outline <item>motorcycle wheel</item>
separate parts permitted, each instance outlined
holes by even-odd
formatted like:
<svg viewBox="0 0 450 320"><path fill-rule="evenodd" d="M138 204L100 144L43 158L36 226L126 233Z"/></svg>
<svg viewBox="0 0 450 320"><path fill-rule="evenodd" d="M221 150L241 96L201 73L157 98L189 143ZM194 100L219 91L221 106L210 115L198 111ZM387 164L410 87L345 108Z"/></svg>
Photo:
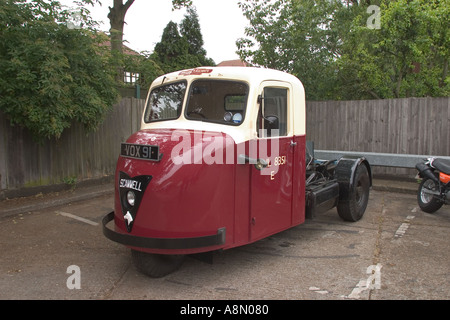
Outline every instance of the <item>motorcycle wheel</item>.
<svg viewBox="0 0 450 320"><path fill-rule="evenodd" d="M172 255L152 254L135 250L131 250L132 254L132 259L135 266L137 270L144 274L153 278L159 278L169 274L177 270L182 264L184 260L185 256L183 255Z"/></svg>
<svg viewBox="0 0 450 320"><path fill-rule="evenodd" d="M439 191L439 187L436 182L431 179L425 178L421 183L418 190L417 197L419 206L421 210L427 213L434 213L441 208L443 204L438 198L433 195L428 193L427 191L432 191L434 192Z"/></svg>

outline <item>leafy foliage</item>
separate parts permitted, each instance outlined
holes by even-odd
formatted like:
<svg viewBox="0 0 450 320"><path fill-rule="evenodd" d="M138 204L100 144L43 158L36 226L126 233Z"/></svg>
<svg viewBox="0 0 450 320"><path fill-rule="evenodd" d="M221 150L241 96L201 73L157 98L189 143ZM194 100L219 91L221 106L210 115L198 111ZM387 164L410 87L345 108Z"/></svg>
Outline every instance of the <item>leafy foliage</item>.
<svg viewBox="0 0 450 320"><path fill-rule="evenodd" d="M0 108L10 119L11 124L28 128L37 140L55 137L60 137L61 133L75 121L82 123L89 129L95 129L102 121L107 110L116 102L117 94L113 73L111 69L109 49L100 46L106 39L92 29L95 24L88 16L88 11L83 11L83 29L69 29L66 25L70 13L60 7L59 2L0 0L0 19L6 23L0 24Z"/></svg>
<svg viewBox="0 0 450 320"><path fill-rule="evenodd" d="M154 52L151 57L161 66L165 73L173 71L207 65L215 65L214 61L206 57L206 52L203 48L203 38L201 32L198 16L194 7L189 7L180 27L175 22L170 21L164 29L160 42L155 45Z"/></svg>
<svg viewBox="0 0 450 320"><path fill-rule="evenodd" d="M138 55L131 55L123 54L122 64L127 72L139 73L139 78L136 83L132 85L133 87L137 84L144 88L148 88L154 80L159 76L165 74L158 63L154 61L147 52L142 52ZM122 83L121 86L127 86Z"/></svg>
<svg viewBox="0 0 450 320"><path fill-rule="evenodd" d="M147 86L155 78L160 74L164 73L154 58L149 56L144 53L141 55L145 57L131 56L123 52L123 33L125 21L125 16L129 8L131 7L135 0L113 0L113 6L109 8L108 18L110 21L111 53L113 57L112 62L115 66L116 72L116 78L120 83L124 70L128 71L139 72L141 76L139 82L140 85ZM189 8L192 4L192 0L172 0L172 9L175 10L185 7ZM84 0L85 2L90 1L99 1L97 0Z"/></svg>
<svg viewBox="0 0 450 320"><path fill-rule="evenodd" d="M449 49L449 22L450 0L345 1L335 0L324 1L312 0L243 0L239 4L250 25L246 30L246 37L237 41L239 56L252 64L283 70L295 74L304 82L308 100L336 99L358 99L421 96L448 96L450 92L450 80L448 75ZM378 6L381 14L380 28L368 28L368 22L372 18L369 4Z"/></svg>
<svg viewBox="0 0 450 320"><path fill-rule="evenodd" d="M192 6L192 0L172 0L173 11L174 10L179 9L183 7L188 7Z"/></svg>
<svg viewBox="0 0 450 320"><path fill-rule="evenodd" d="M259 65L289 72L299 77L304 85L309 99L321 99L331 98L331 94L328 90L330 84L334 83L335 75L332 66L336 55L339 39L330 27L333 22L332 17L338 4L334 1L319 1L311 0L295 1L281 0L275 1L265 0L261 1L255 0L249 0L238 3L250 22L250 26L246 30L247 38L237 40L238 52L242 59L254 65Z"/></svg>
<svg viewBox="0 0 450 320"><path fill-rule="evenodd" d="M354 99L359 97L372 98L388 98L438 96L448 96L450 92L450 79L448 75L448 64L450 57L449 34L450 0L435 1L415 0L411 1L403 0L397 1L383 1L380 6L381 12L381 28L377 30L368 29L365 25L364 16L358 16L353 20L343 48L343 54L338 62L340 91L346 94L346 98Z"/></svg>

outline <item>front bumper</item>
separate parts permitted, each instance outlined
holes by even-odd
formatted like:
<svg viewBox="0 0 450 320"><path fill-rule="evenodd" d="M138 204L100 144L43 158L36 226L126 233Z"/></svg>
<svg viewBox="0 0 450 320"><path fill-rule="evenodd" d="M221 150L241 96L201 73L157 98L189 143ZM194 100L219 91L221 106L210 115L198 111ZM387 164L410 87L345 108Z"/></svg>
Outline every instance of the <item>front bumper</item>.
<svg viewBox="0 0 450 320"><path fill-rule="evenodd" d="M102 219L103 229L103 234L109 239L124 245L150 249L191 249L222 245L225 244L225 228L221 228L217 230L217 234L208 236L185 238L152 238L136 236L129 234L120 233L108 228L107 224L114 219L114 211L112 211Z"/></svg>

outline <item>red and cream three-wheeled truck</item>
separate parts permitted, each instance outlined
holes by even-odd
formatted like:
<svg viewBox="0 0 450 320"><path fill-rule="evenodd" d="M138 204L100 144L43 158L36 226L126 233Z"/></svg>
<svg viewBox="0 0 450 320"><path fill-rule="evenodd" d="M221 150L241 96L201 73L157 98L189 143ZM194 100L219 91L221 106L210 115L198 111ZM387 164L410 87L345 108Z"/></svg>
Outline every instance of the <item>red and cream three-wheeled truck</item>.
<svg viewBox="0 0 450 320"><path fill-rule="evenodd" d="M180 266L184 256L228 249L250 243L300 224L318 213L336 207L340 217L347 221L357 221L362 217L367 206L372 179L369 163L364 158L348 157L337 160L316 160L307 147L306 137L305 97L302 83L292 75L271 69L235 67L204 67L172 73L159 77L152 83L147 99L140 130L132 135L122 144L115 177L115 210L103 218L103 232L107 238L131 248L133 260L138 270L152 277L160 277L174 271ZM114 228L107 225L114 219Z"/></svg>

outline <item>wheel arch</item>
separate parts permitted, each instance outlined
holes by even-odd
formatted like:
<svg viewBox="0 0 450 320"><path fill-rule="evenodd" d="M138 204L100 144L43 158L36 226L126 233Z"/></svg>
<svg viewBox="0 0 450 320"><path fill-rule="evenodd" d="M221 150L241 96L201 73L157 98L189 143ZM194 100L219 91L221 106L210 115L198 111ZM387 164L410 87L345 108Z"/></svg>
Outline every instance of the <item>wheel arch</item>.
<svg viewBox="0 0 450 320"><path fill-rule="evenodd" d="M355 178L356 171L359 165L364 165L367 169L369 177L369 187L372 187L373 183L372 172L371 167L368 161L365 157L351 156L346 156L339 159L335 170L335 174L338 184L339 182L340 196L339 195L340 200L346 200L349 198L350 190L352 190Z"/></svg>

